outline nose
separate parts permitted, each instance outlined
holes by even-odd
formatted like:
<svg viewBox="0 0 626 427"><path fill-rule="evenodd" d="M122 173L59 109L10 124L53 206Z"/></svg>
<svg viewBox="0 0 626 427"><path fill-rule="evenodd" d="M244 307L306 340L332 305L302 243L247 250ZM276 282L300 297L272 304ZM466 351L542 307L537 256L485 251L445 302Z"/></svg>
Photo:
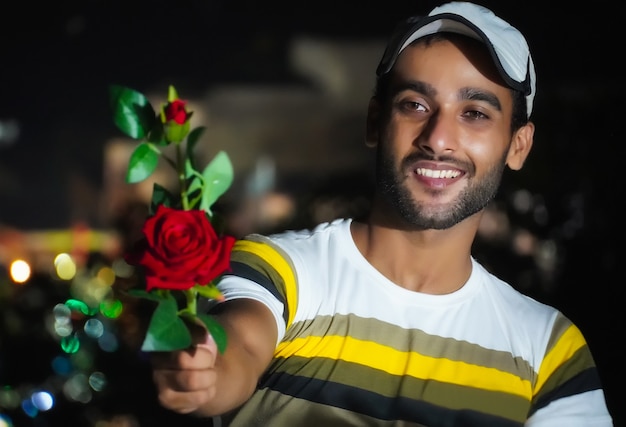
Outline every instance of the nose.
<svg viewBox="0 0 626 427"><path fill-rule="evenodd" d="M437 155L449 153L453 151L457 148L456 129L454 117L451 115L447 115L440 109L437 113L432 115L429 120L423 131L418 137L417 144L419 148L432 155Z"/></svg>

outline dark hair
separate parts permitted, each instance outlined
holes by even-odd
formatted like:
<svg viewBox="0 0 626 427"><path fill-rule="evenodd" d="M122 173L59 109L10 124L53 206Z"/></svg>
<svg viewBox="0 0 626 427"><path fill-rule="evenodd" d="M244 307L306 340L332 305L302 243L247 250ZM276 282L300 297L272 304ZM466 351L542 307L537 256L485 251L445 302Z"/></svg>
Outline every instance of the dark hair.
<svg viewBox="0 0 626 427"><path fill-rule="evenodd" d="M511 88L512 100L511 132L513 133L528 122L526 97L523 92ZM374 97L383 105L388 101L389 93L390 78L391 72L388 72L377 77L374 90ZM429 35L412 42L411 45L422 43L429 45L434 41L449 40L458 37L468 38L470 37L454 33L441 32Z"/></svg>

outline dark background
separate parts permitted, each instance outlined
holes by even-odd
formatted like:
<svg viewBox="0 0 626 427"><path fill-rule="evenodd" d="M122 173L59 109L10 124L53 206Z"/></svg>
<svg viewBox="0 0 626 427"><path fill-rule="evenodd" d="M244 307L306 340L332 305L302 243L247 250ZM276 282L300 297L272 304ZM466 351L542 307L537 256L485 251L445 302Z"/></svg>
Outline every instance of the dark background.
<svg viewBox="0 0 626 427"><path fill-rule="evenodd" d="M287 67L285 51L291 37L304 34L335 38L342 41L386 37L399 17L429 11L435 1L332 2L176 1L90 1L15 3L0 28L1 48L0 120L18 120L21 132L15 141L0 140L0 223L23 229L61 228L70 224L65 183L68 173L77 174L97 188L102 183L102 143L118 132L111 124L106 88L115 81L137 89L172 84L185 93L228 82L285 82L296 78ZM620 389L623 382L624 294L625 273L622 267L625 251L622 215L624 146L626 141L622 103L626 92L621 64L624 51L622 13L606 1L578 7L568 2L532 1L518 2L482 2L527 34L538 72L538 88L533 119L537 126L535 146L524 172L504 183L512 187L522 185L541 198L551 218L538 226L526 217L512 214L512 220L557 243L562 250L558 274L551 278L551 286L528 285L523 291L557 307L578 324L589 341L605 385L608 404L617 426L625 425ZM148 425L168 425L163 421L194 424L189 420L172 416L155 405L145 365L130 354L100 355L103 366L115 366L120 378L110 378L114 392L102 398L101 405L113 412L134 411ZM498 248L477 245L478 255L487 257L497 273L514 284L521 273L527 271L528 260L512 256ZM0 386L9 376L5 372L12 362L44 359L46 352L32 353L32 335L20 342L0 341ZM16 425L87 425L84 405L68 403L34 420L25 419ZM23 378L33 381L38 375L32 371ZM50 301L63 297L48 290ZM24 317L40 315L24 309ZM4 304L20 304L19 298Z"/></svg>

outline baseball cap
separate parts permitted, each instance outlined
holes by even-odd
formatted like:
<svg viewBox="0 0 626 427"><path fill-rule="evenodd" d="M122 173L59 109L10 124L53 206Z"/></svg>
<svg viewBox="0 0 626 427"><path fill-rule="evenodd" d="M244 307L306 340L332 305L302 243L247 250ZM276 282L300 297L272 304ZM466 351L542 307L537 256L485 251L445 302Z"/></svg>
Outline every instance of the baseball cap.
<svg viewBox="0 0 626 427"><path fill-rule="evenodd" d="M466 35L483 42L487 47L502 78L508 86L525 94L527 105L527 116L530 117L536 90L536 77L534 65L527 42L521 32L483 6L467 2L454 1L436 7L426 16L417 16L409 18L395 29L376 71L377 76L384 75L391 70L402 50L412 42L425 36L441 32L452 32Z"/></svg>

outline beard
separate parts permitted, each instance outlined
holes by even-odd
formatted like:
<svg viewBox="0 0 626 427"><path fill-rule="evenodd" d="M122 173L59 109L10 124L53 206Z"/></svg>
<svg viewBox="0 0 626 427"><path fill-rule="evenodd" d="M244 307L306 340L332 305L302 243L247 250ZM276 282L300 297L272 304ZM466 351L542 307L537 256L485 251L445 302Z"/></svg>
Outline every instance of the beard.
<svg viewBox="0 0 626 427"><path fill-rule="evenodd" d="M426 159L427 155L419 154L405 158L403 164L408 166L395 170L394 156L384 148L385 144L378 143L376 166L377 182L377 192L383 197L389 208L394 209L397 214L412 229L421 230L432 229L443 230L451 227L485 208L496 195L499 189L505 165L506 153L480 180L470 179L468 186L451 202L434 205L415 201L408 187L405 183L407 177L401 172L418 159ZM432 194L435 199L439 190L433 189ZM469 173L473 173L474 168L466 169Z"/></svg>

